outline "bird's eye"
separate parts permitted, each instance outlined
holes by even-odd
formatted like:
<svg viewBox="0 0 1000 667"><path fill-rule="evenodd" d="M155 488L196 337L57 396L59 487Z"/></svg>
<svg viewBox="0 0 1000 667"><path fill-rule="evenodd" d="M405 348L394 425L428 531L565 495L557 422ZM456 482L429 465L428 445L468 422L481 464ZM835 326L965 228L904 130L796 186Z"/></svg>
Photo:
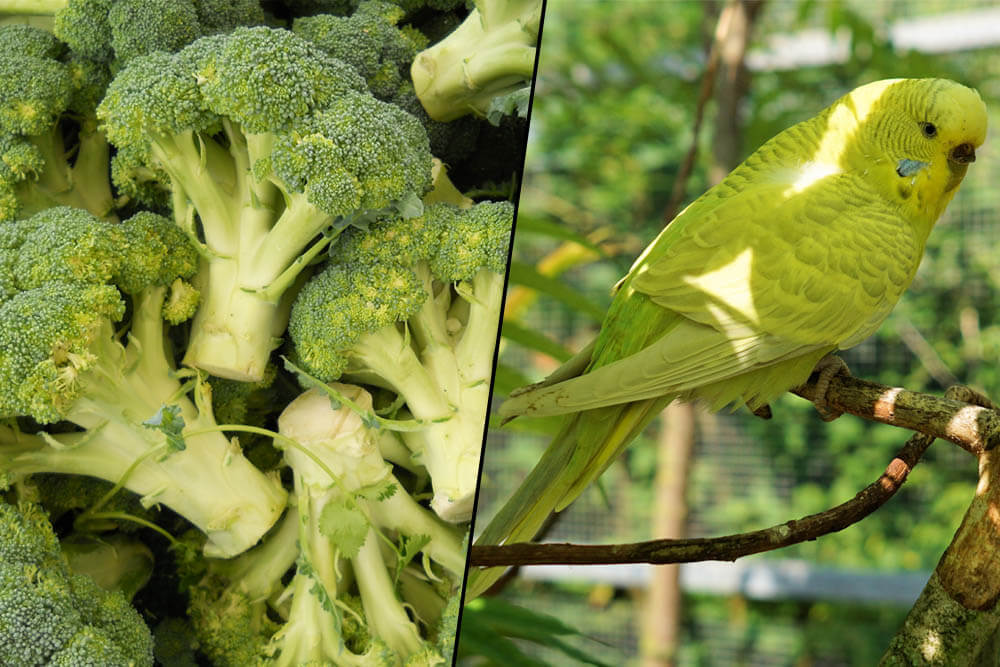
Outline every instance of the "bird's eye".
<svg viewBox="0 0 1000 667"><path fill-rule="evenodd" d="M932 123L928 122L921 122L920 125L923 135L928 138L934 138L937 134L937 130L936 126Z"/></svg>

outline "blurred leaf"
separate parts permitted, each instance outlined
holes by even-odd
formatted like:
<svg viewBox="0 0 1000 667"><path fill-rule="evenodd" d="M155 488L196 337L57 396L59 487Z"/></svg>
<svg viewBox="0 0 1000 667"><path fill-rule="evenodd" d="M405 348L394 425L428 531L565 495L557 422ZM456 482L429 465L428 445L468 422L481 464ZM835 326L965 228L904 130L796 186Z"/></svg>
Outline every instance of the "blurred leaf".
<svg viewBox="0 0 1000 667"><path fill-rule="evenodd" d="M599 323L604 317L604 309L564 282L540 274L533 266L515 260L510 263L509 282L513 284L518 284L535 289L568 306L575 311L588 316Z"/></svg>
<svg viewBox="0 0 1000 667"><path fill-rule="evenodd" d="M462 616L462 634L459 649L460 658L479 655L492 660L487 664L508 665L536 665L543 666L547 664L526 655L510 638L516 638L554 650L579 663L604 667L608 666L563 640L562 637L585 637L579 632L551 615L543 614L494 598L478 598L465 605Z"/></svg>
<svg viewBox="0 0 1000 667"><path fill-rule="evenodd" d="M503 323L502 332L503 337L522 346L548 355L561 362L568 360L574 355L565 347L541 333L524 327L513 321L507 320Z"/></svg>

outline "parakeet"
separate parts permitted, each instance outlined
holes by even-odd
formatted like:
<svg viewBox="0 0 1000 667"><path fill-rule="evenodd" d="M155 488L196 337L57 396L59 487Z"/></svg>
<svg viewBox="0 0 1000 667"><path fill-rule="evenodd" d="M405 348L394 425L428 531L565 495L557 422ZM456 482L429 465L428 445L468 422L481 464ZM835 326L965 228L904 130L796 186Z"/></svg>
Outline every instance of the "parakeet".
<svg viewBox="0 0 1000 667"><path fill-rule="evenodd" d="M857 344L875 332L914 278L930 229L954 195L986 134L987 109L976 91L945 79L892 79L859 86L814 117L779 133L673 219L643 252L620 283L600 331L593 343L544 381L518 391L499 407L499 417L566 415L562 427L527 479L482 533L477 543L498 544L532 540L550 511L565 508L616 459L626 445L672 400L698 400L715 410L731 404L759 408L805 380L823 356ZM469 599L484 590L500 572L496 569L471 573Z"/></svg>

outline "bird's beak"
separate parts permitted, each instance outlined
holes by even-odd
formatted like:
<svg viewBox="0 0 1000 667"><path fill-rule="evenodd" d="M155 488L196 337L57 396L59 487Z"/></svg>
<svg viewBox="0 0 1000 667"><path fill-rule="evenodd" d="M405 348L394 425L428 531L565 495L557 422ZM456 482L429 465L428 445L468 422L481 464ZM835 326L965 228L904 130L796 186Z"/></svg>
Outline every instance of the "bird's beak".
<svg viewBox="0 0 1000 667"><path fill-rule="evenodd" d="M949 160L958 164L964 165L974 162L976 158L975 154L975 150L972 144L968 143L963 143L953 149L949 155Z"/></svg>

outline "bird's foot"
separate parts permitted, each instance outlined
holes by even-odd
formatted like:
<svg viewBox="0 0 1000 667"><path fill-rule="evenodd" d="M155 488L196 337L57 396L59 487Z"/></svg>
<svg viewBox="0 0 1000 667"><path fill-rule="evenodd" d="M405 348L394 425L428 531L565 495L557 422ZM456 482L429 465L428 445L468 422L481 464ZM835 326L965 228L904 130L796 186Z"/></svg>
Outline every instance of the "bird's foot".
<svg viewBox="0 0 1000 667"><path fill-rule="evenodd" d="M835 420L842 415L843 411L833 408L829 403L827 397L830 381L838 375L851 376L849 367L840 357L833 354L829 354L820 359L812 372L818 375L815 387L815 394L812 402L821 419L827 422Z"/></svg>
<svg viewBox="0 0 1000 667"><path fill-rule="evenodd" d="M767 420L771 419L773 415L769 404L764 404L752 410L752 414L762 419Z"/></svg>

